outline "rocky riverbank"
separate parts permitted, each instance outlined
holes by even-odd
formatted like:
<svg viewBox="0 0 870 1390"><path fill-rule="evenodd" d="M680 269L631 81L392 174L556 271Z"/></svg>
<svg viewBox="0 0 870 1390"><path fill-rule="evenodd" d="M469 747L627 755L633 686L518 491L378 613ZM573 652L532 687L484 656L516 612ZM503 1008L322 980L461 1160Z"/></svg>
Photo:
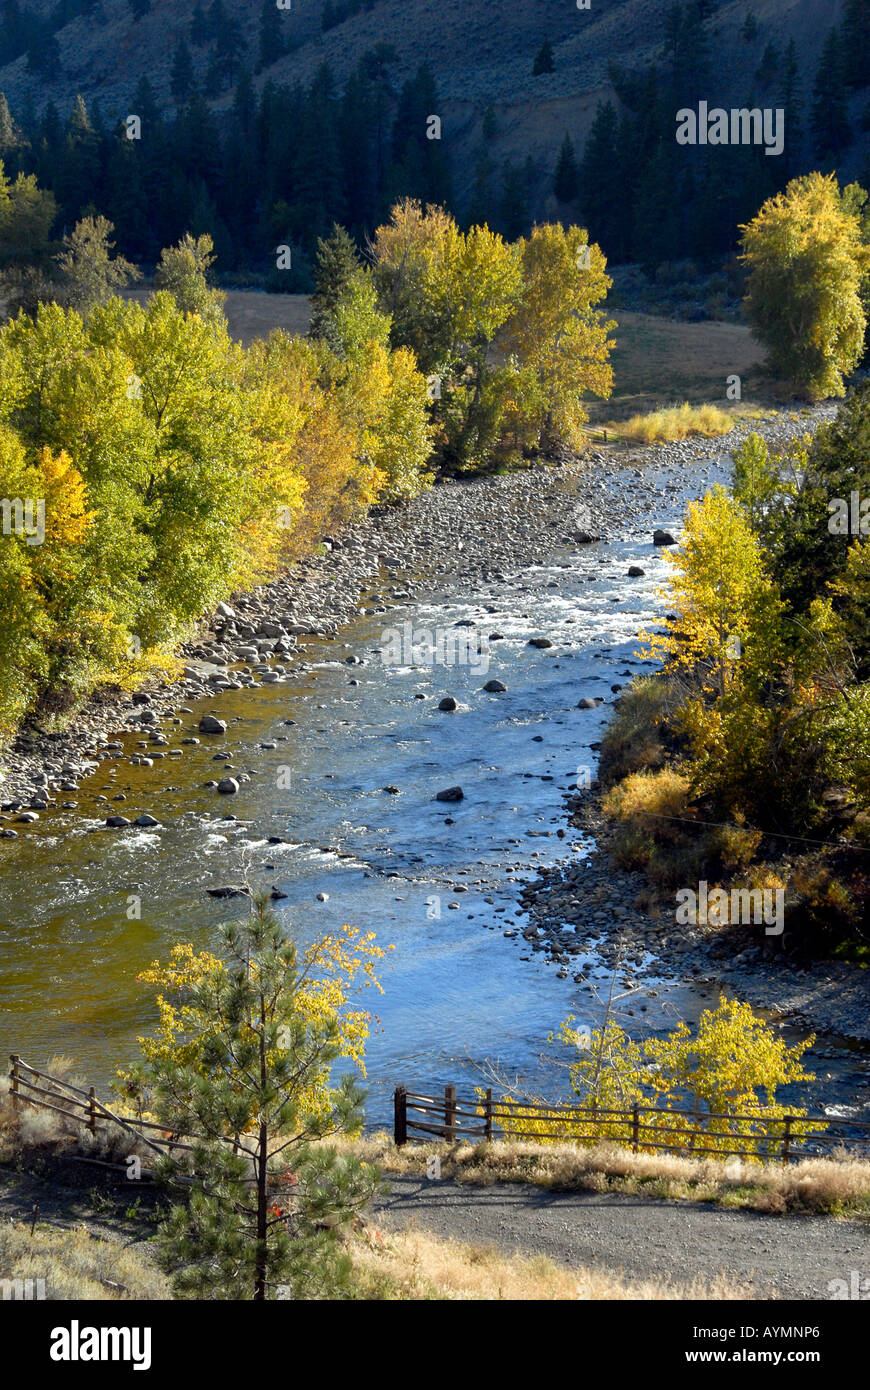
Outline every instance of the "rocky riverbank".
<svg viewBox="0 0 870 1390"><path fill-rule="evenodd" d="M692 979L726 987L729 993L792 1024L870 1043L870 972L839 961L793 962L784 952L782 938L766 936L762 925L754 928L729 927L725 933L702 925L676 924L674 902L657 903L643 874L615 869L604 848L594 848L584 860L544 871L523 890L522 903L531 921L524 933L532 949L544 951L577 980L584 979L575 962L589 954L618 972L618 993L637 991L637 1004L623 998L621 1012L631 1016L644 1013L655 980ZM597 847L605 829L595 788L567 800L571 822L590 836L590 844Z"/></svg>

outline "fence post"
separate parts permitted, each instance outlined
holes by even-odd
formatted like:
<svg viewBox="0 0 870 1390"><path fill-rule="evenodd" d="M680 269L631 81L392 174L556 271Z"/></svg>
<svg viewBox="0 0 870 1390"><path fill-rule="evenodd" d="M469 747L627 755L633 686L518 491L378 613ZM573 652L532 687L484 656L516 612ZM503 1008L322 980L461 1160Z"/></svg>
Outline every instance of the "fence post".
<svg viewBox="0 0 870 1390"><path fill-rule="evenodd" d="M632 1113L632 1145L634 1154L638 1152L639 1138L639 1108L637 1103L634 1103Z"/></svg>
<svg viewBox="0 0 870 1390"><path fill-rule="evenodd" d="M93 1086L89 1088L89 1117L87 1122L87 1126L93 1135L96 1136L96 1103L95 1089Z"/></svg>
<svg viewBox="0 0 870 1390"><path fill-rule="evenodd" d="M454 1142L455 1138L456 1103L456 1085L447 1085L445 1089L445 1118L444 1137L447 1142Z"/></svg>
<svg viewBox="0 0 870 1390"><path fill-rule="evenodd" d="M407 1119L406 1088L400 1085L395 1088L394 1097L394 1141L397 1147L404 1145L407 1141Z"/></svg>
<svg viewBox="0 0 870 1390"><path fill-rule="evenodd" d="M487 1088L485 1096L484 1114L485 1116L485 1142L491 1142L492 1138L492 1088Z"/></svg>
<svg viewBox="0 0 870 1390"><path fill-rule="evenodd" d="M791 1132L791 1125L794 1118L790 1115L785 1115L784 1120L785 1128L784 1132L782 1158L782 1162L787 1164L790 1160Z"/></svg>
<svg viewBox="0 0 870 1390"><path fill-rule="evenodd" d="M13 1112L17 1110L18 1098L18 1065L20 1058L18 1054L11 1054L10 1058L11 1064L10 1078L11 1084L10 1091L11 1101Z"/></svg>

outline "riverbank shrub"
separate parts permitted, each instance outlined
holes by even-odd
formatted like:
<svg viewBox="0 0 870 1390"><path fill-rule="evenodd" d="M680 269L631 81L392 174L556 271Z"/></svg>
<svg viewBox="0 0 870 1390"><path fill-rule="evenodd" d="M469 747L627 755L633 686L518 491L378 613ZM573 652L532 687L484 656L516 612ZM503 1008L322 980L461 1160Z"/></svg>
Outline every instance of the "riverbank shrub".
<svg viewBox="0 0 870 1390"><path fill-rule="evenodd" d="M684 819L689 823L674 850L674 862L686 857L680 883L772 872L784 887L786 920L792 946L867 959L870 876L863 862L870 797L870 623L867 604L868 545L860 528L870 433L870 390L858 389L813 439L796 440L775 455L758 435L750 435L736 455L733 487L714 489L688 508L681 547L665 557L671 573L663 595L670 613L663 627L650 635L644 655L662 662L658 708L647 683L622 695L613 731L605 736L608 776L603 812L614 822L613 850L619 862L644 868L654 882L668 885L667 859L637 812L641 789L651 798L669 774L688 779ZM843 516L851 523L840 534L832 523ZM625 749L641 750L633 763Z"/></svg>
<svg viewBox="0 0 870 1390"><path fill-rule="evenodd" d="M681 406L666 407L644 414L633 416L624 423L617 426L615 431L622 437L645 444L680 441L693 436L710 437L727 433L735 427L737 416L710 403L697 406L684 402Z"/></svg>
<svg viewBox="0 0 870 1390"><path fill-rule="evenodd" d="M799 1119L807 1111L776 1098L779 1087L814 1080L803 1068L800 1058L813 1045L814 1036L789 1047L746 1003L723 997L715 1009L703 1010L694 1031L684 1022L663 1036L634 1041L612 1017L596 1030L578 1029L575 1018L568 1018L551 1041L560 1041L574 1052L569 1071L571 1086L582 1112L577 1115L578 1143L634 1142L632 1116L611 1113L631 1111L633 1106L652 1107L655 1113L643 1113L638 1148L652 1153L654 1143L726 1153L738 1147L751 1157L774 1157L781 1151L782 1131L774 1122L789 1114ZM570 1139L570 1130L555 1129L545 1110L522 1110L510 1120L511 1129L524 1139L556 1143ZM816 1121L794 1124L792 1134L803 1137L823 1129Z"/></svg>

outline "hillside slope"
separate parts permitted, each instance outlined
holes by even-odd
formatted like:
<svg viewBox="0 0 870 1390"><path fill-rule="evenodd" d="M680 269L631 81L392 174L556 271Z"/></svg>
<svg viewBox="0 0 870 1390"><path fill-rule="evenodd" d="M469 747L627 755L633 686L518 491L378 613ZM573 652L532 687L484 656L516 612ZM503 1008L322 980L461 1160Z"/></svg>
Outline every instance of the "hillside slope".
<svg viewBox="0 0 870 1390"><path fill-rule="evenodd" d="M671 0L594 0L587 11L567 0L442 0L436 7L424 0L366 0L370 7L323 31L323 9L337 0L296 0L290 9L278 11L280 26L293 50L257 72L256 83L307 81L325 60L340 81L354 69L362 54L384 40L394 45L398 60L392 75L397 86L424 61L433 69L440 96L443 135L458 171L459 192L472 175L467 156L481 141L481 119L491 103L498 126L490 150L496 160L530 154L540 168L539 205L551 178L554 153L567 130L581 150L598 101L612 94L607 71L609 61L631 68L648 64L659 54ZM107 122L128 114L139 79L147 75L160 105L171 109L170 77L174 47L179 36L188 37L195 0L152 0L150 12L136 19L127 0L103 0L91 17L77 17L56 31L60 62L42 77L30 71L24 55L0 68L0 85L14 111L29 108L39 111L51 100L64 116L79 91L90 104L96 99ZM780 46L795 38L807 97L825 35L841 14L843 0L715 0L708 26L715 54L716 81L709 94L710 101L741 105L751 92L764 49L772 39ZM236 0L229 8L240 23L247 45L245 58L252 70L257 67L261 16L272 0ZM545 38L554 45L555 71L533 77L533 59ZM867 138L861 135L843 162L847 174L857 172L866 156ZM209 44L191 50L197 79L204 82L209 60ZM25 8L48 16L58 13L55 0L25 0ZM741 33L750 11L759 25L756 36L748 41ZM213 97L218 111L229 103L229 94Z"/></svg>

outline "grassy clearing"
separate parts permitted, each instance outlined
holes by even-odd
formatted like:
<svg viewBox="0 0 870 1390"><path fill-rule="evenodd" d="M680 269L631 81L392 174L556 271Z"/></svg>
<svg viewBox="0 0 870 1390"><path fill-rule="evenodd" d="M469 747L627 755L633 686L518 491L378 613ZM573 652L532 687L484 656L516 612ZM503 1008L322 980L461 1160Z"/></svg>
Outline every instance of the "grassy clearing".
<svg viewBox="0 0 870 1390"><path fill-rule="evenodd" d="M666 1154L637 1154L615 1144L602 1143L591 1147L505 1142L448 1145L441 1143L409 1144L398 1150L388 1135L379 1134L356 1142L360 1156L379 1165L385 1173L424 1175L429 1157L440 1157L442 1178L484 1185L500 1182L532 1183L557 1191L616 1192L659 1199L713 1203L731 1209L745 1208L769 1214L814 1213L870 1221L870 1163L848 1157L809 1159L790 1165L760 1163L747 1160L696 1159Z"/></svg>
<svg viewBox="0 0 870 1390"><path fill-rule="evenodd" d="M385 1300L484 1300L489 1301L610 1300L732 1300L754 1296L751 1291L729 1283L724 1277L678 1285L666 1280L629 1281L607 1271L583 1268L567 1269L544 1257L507 1256L493 1248L448 1242L420 1230L397 1233L371 1232L367 1239L353 1242L351 1253L358 1279L358 1298Z"/></svg>
<svg viewBox="0 0 870 1390"><path fill-rule="evenodd" d="M779 392L763 375L764 351L752 337L746 325L707 321L697 323L681 322L642 313L617 309L613 315L619 323L614 333L615 348L611 356L615 376L614 393L610 399L585 403L593 425L625 421L632 416L684 401L694 404L708 402L726 404L727 377L740 375L744 404L767 401Z"/></svg>

